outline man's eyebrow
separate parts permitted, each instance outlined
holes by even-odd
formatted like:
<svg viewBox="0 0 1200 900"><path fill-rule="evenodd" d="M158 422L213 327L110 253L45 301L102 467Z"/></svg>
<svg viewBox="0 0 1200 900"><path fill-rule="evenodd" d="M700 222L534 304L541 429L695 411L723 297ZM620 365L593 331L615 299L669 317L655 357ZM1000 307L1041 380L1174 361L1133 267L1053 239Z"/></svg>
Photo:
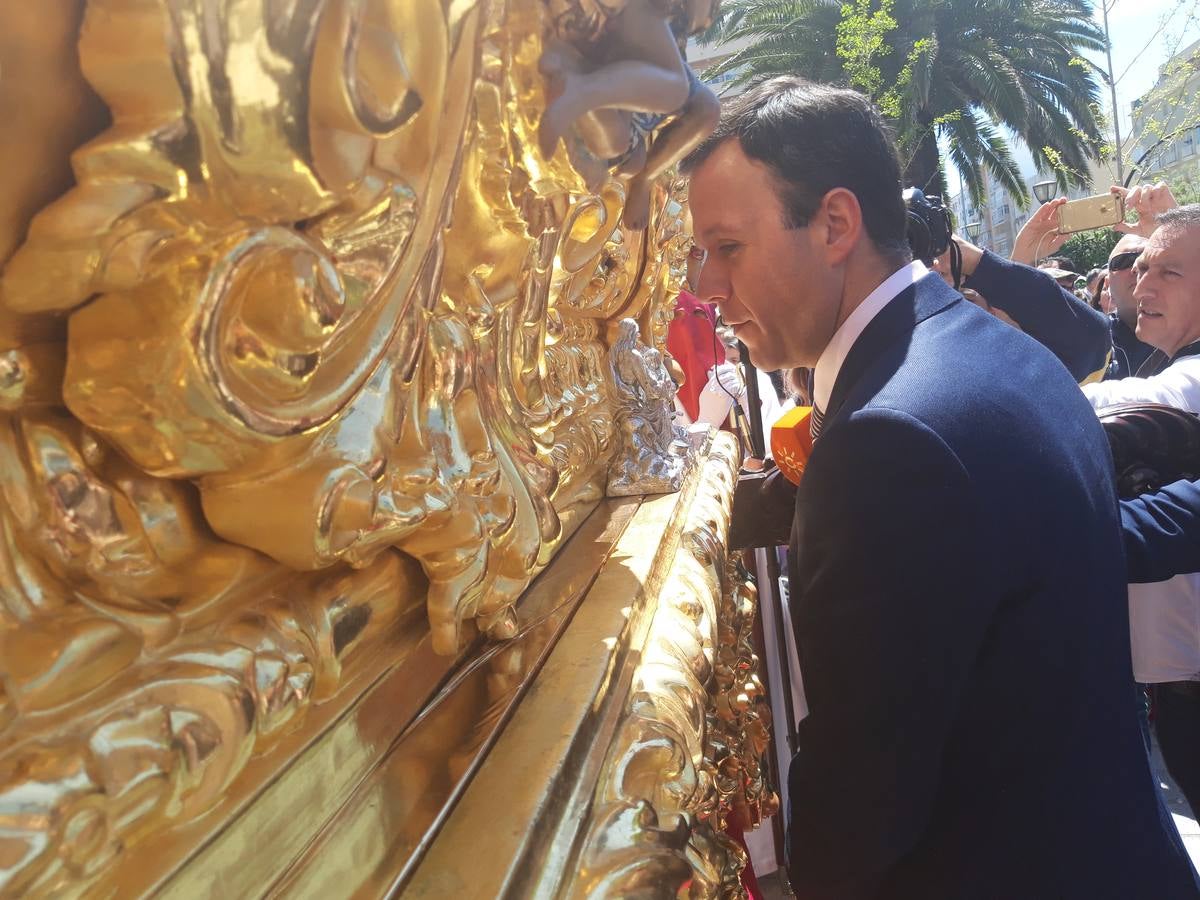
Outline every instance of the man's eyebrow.
<svg viewBox="0 0 1200 900"><path fill-rule="evenodd" d="M711 236L717 233L737 230L736 226L726 221L719 221L710 225L701 231L701 236L705 238L711 238Z"/></svg>

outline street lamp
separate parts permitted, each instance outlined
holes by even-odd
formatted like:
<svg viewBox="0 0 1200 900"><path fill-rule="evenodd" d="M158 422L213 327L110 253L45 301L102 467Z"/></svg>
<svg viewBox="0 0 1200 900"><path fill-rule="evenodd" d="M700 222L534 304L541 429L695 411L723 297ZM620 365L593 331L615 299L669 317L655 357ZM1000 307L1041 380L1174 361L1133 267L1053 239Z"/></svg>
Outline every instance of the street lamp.
<svg viewBox="0 0 1200 900"><path fill-rule="evenodd" d="M1033 184L1033 190L1035 197L1039 203L1044 204L1055 198L1058 188L1057 182L1053 180L1049 180Z"/></svg>
<svg viewBox="0 0 1200 900"><path fill-rule="evenodd" d="M972 242L976 241L979 235L981 227L981 223L979 221L968 223L965 226L966 233L968 237Z"/></svg>

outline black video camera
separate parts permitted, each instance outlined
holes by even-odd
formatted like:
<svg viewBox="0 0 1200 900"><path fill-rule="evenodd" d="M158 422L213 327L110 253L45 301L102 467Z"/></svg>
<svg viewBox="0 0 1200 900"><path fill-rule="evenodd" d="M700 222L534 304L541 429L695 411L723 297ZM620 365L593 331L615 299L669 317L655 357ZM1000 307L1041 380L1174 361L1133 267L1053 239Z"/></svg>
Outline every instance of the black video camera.
<svg viewBox="0 0 1200 900"><path fill-rule="evenodd" d="M920 189L913 187L902 192L907 211L907 239L914 258L930 265L950 248L953 229L950 213L938 195L927 195Z"/></svg>

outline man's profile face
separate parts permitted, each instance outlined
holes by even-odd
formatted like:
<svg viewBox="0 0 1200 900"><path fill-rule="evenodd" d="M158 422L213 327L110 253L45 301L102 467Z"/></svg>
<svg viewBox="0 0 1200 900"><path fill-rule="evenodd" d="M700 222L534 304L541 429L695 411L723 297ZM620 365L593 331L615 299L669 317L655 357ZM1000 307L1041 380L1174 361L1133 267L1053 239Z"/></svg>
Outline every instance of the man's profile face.
<svg viewBox="0 0 1200 900"><path fill-rule="evenodd" d="M1133 295L1138 305L1136 337L1171 356L1186 345L1200 338L1200 226L1168 225L1159 227L1152 235L1136 264L1137 280Z"/></svg>
<svg viewBox="0 0 1200 900"><path fill-rule="evenodd" d="M695 170L690 178L689 199L696 242L708 251L697 292L703 300L717 303L722 317L748 349L753 364L765 370L814 365L835 331L840 295L838 277L825 262L813 227L789 228L777 181L768 166L748 158L735 138L718 146Z"/></svg>
<svg viewBox="0 0 1200 900"><path fill-rule="evenodd" d="M1137 302L1133 296L1137 275L1133 265L1118 270L1110 269L1108 285L1113 305L1119 317L1131 323L1137 314ZM1124 235L1109 254L1109 265L1115 260L1122 262L1128 259L1128 254L1140 251L1146 246L1146 239L1136 235Z"/></svg>

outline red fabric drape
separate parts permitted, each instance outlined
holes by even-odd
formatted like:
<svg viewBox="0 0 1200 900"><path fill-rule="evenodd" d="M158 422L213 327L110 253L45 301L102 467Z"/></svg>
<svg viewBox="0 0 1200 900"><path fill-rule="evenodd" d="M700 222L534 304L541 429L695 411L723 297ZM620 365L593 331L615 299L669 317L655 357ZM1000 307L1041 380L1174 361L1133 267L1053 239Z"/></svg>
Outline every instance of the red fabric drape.
<svg viewBox="0 0 1200 900"><path fill-rule="evenodd" d="M690 419L695 421L699 413L699 397L708 379L708 372L716 363L716 355L721 349L715 338L716 315L711 306L700 301L696 296L685 290L681 290L673 319L668 329L667 350L683 369L685 381L678 393L678 397Z"/></svg>

